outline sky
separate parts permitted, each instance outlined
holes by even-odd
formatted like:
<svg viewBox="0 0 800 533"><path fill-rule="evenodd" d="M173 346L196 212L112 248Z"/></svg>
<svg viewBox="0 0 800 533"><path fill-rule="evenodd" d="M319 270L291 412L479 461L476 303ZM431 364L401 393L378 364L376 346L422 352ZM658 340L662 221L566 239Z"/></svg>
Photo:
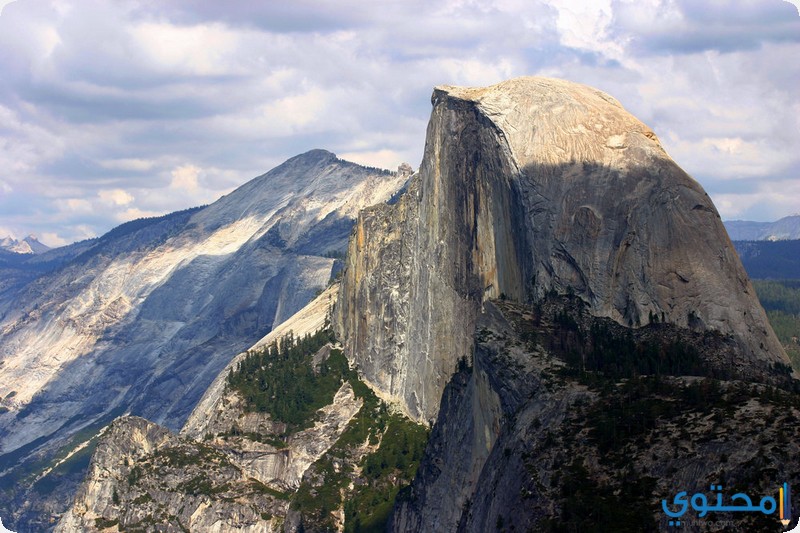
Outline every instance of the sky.
<svg viewBox="0 0 800 533"><path fill-rule="evenodd" d="M100 235L125 221L209 203L296 154L323 147L350 161L392 169L406 161L416 168L421 161L433 87L440 84L482 86L525 74L557 77L591 85L609 93L656 132L669 155L707 189L724 219L774 220L800 211L800 17L797 6L783 0L622 0L374 1L211 2L204 0L0 0L0 237L35 235L52 247Z"/></svg>

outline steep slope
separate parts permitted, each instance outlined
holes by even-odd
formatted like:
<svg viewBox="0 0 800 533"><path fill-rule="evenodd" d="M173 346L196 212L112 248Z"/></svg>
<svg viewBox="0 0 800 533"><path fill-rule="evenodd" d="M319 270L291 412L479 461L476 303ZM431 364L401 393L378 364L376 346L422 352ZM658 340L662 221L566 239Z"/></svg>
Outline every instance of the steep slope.
<svg viewBox="0 0 800 533"><path fill-rule="evenodd" d="M550 295L532 308L503 301L486 302L477 323L473 366L462 365L445 389L439 414L415 481L395 507L391 532L443 531L525 531L558 532L579 531L636 532L669 530L670 517L663 512L661 500L671 503L678 491L705 495L712 484L723 486L726 500L736 493L776 495L779 483L800 484L800 429L794 421L800 414L800 386L784 380L782 389L727 378L707 361L736 355L736 344L713 332L697 332L671 324L655 323L633 330L607 319L594 317L577 297ZM756 513L713 513L704 518L691 508L682 520L681 531L771 531L777 526L777 517Z"/></svg>
<svg viewBox="0 0 800 533"><path fill-rule="evenodd" d="M76 431L90 435L120 413L133 413L178 430L210 383L233 357L302 307L330 278L335 257L345 247L356 213L363 207L387 200L406 180L406 175L370 169L339 160L329 152L315 150L291 159L207 207L150 220L134 221L112 231L61 267L7 293L0 302L0 396L3 408L0 417L0 468L4 493L1 516L25 514L35 498L24 496L24 488L42 472L48 458ZM42 518L32 509L31 520Z"/></svg>
<svg viewBox="0 0 800 533"><path fill-rule="evenodd" d="M379 206L360 215L350 248L335 316L336 330L350 356L369 382L418 420L434 420L441 394L460 357L471 354L475 321L484 299L504 297L520 302L533 302L550 291L575 293L589 305L590 312L632 327L645 326L655 315L672 324L734 336L740 352L734 367L739 376L756 376L788 361L765 316L711 200L701 187L669 158L650 129L624 110L616 100L597 90L569 82L540 78L519 78L486 88L437 87L432 96L433 107L421 169L402 199L394 206Z"/></svg>
<svg viewBox="0 0 800 533"><path fill-rule="evenodd" d="M771 241L782 240L800 239L800 215L794 215L782 218L774 222L760 222L736 220L730 221L726 221L725 225L730 237L734 241L750 241L767 240Z"/></svg>
<svg viewBox="0 0 800 533"><path fill-rule="evenodd" d="M118 417L99 440L88 473L71 507L58 522L57 532L176 530L231 532L254 531L322 531L343 523L386 524L396 491L412 481L427 435L425 429L389 411L359 380L329 336L330 309L338 286L334 284L291 318L233 360L200 402L179 436L138 417ZM254 408L252 393L267 407L294 405L291 400L318 394L327 389L326 401L310 419L298 424L296 407L276 411ZM290 336L298 341L296 349L308 351L289 365L274 349L277 341L286 352ZM240 386L264 378L283 383L279 398L259 389ZM303 389L282 379L288 375L294 383L313 370L318 390ZM252 365L253 358L262 358L266 366L260 370ZM250 372L269 371L260 377ZM261 352L270 345L270 353Z"/></svg>

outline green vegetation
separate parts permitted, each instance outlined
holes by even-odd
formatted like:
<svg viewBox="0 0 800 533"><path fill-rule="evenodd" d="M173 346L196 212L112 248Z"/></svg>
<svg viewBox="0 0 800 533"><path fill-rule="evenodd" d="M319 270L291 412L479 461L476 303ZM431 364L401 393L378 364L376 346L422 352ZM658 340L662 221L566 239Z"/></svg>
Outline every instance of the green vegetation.
<svg viewBox="0 0 800 533"><path fill-rule="evenodd" d="M787 353L795 369L800 369L800 315L789 315L780 311L768 311L767 314L771 325L777 336Z"/></svg>
<svg viewBox="0 0 800 533"><path fill-rule="evenodd" d="M608 323L592 322L589 333L590 349L580 356L573 352L567 362L584 370L599 371L611 378L628 378L637 375L702 375L705 371L698 351L678 338L668 343L663 343L656 340L644 340L636 343L629 329L624 336L614 332Z"/></svg>
<svg viewBox="0 0 800 533"><path fill-rule="evenodd" d="M279 491L268 486L253 478L250 478L251 490L255 493L259 493L268 495L278 499L284 500L288 500L291 496L289 494Z"/></svg>
<svg viewBox="0 0 800 533"><path fill-rule="evenodd" d="M177 485L176 490L179 492L191 495L204 495L211 496L226 492L230 489L229 484L215 485L213 481L206 476L201 474L196 476L189 480L181 483Z"/></svg>
<svg viewBox="0 0 800 533"><path fill-rule="evenodd" d="M228 376L228 386L240 393L246 403L246 408L251 411L270 413L274 419L287 423L293 431L311 426L315 412L320 408L331 403L334 395L350 371L347 361L341 350L332 349L330 357L315 369L313 363L313 355L326 344L334 340L330 330L325 329L297 340L291 334L266 349L248 354Z"/></svg>
<svg viewBox="0 0 800 533"><path fill-rule="evenodd" d="M349 532L384 531L398 492L413 480L428 438L427 429L398 414L393 414L358 377L356 372L350 368L342 351L333 347L327 359L314 367L313 356L327 344L335 341L329 328L301 338L294 338L291 334L263 350L248 354L227 377L228 386L244 398L248 411L267 412L275 419L288 424L287 434L312 425L317 410L331 403L336 392L346 380L350 383L356 396L365 403L330 450L310 468L311 473L292 497L291 507L300 512L305 530L323 530L333 527L333 511L345 507L345 530ZM235 426L219 437L240 435L281 448L285 446L285 436L245 434ZM253 490L284 499L289 496L253 482ZM374 452L364 454L364 443L377 448ZM356 475L355 464L361 467L361 476ZM355 478L355 489L349 489ZM207 488L199 485L194 490Z"/></svg>
<svg viewBox="0 0 800 533"><path fill-rule="evenodd" d="M774 310L781 311L787 314L800 315L800 280L752 280L753 284L756 290L759 299L761 303L766 310Z"/></svg>
<svg viewBox="0 0 800 533"><path fill-rule="evenodd" d="M797 279L800 274L800 240L784 240L780 241L735 241L734 245L743 265L751 279Z"/></svg>
<svg viewBox="0 0 800 533"><path fill-rule="evenodd" d="M184 468L191 465L230 464L225 454L210 446L200 443L193 444L192 446L179 446L162 448L156 451L152 456L153 460L168 467L179 468ZM134 467L131 472L132 472L139 467Z"/></svg>
<svg viewBox="0 0 800 533"><path fill-rule="evenodd" d="M550 348L561 355L568 365L561 373L567 376L579 376L586 382L617 380L642 375L691 375L700 376L709 375L710 371L704 364L699 352L694 346L680 335L675 326L656 323L637 331L622 327L608 319L580 316L580 312L571 311L565 306L553 314L555 330L550 337ZM658 332L663 330L663 334L647 335L649 331Z"/></svg>
<svg viewBox="0 0 800 533"><path fill-rule="evenodd" d="M800 280L782 280L778 281L752 280L760 301L766 311L769 321L779 340L784 347L795 369L800 369Z"/></svg>
<svg viewBox="0 0 800 533"><path fill-rule="evenodd" d="M366 482L358 486L345 504L345 532L382 532L386 530L386 525L401 485L396 481L401 479L404 486L411 483L418 467L428 439L427 429L402 416L394 414L389 417L387 428L377 451L373 454L366 456L362 464L362 474Z"/></svg>
<svg viewBox="0 0 800 533"><path fill-rule="evenodd" d="M111 520L101 517L97 517L99 518L95 518L95 527L100 530L116 526L119 522L118 519Z"/></svg>
<svg viewBox="0 0 800 533"><path fill-rule="evenodd" d="M541 524L541 530L561 533L587 531L616 533L650 531L656 531L656 521L650 505L656 482L654 478L638 475L634 472L627 472L626 479L617 487L611 484L599 483L584 466L583 459L574 458L570 465L565 468L561 481L561 496L563 500L560 520L548 519Z"/></svg>
<svg viewBox="0 0 800 533"><path fill-rule="evenodd" d="M364 404L332 448L311 467L312 477L303 481L292 502L292 507L302 513L304 526L307 530L325 530L333 527L332 512L344 505L346 532L384 531L399 490L411 484L428 439L428 429L398 414L393 414L357 376L353 370L347 376L356 396L362 399ZM366 443L373 446L380 444L375 452L367 454L358 462L358 449ZM356 477L353 465L356 461L361 468L361 476ZM352 478L356 478L355 489L348 493Z"/></svg>

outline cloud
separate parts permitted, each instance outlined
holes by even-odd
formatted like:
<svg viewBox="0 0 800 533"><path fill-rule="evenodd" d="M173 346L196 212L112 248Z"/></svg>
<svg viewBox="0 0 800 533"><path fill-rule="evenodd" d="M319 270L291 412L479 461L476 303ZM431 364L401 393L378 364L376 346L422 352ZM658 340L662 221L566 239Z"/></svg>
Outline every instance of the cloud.
<svg viewBox="0 0 800 533"><path fill-rule="evenodd" d="M38 240L44 244L52 248L68 245L69 241L61 237L56 233L50 232L46 232L41 234Z"/></svg>
<svg viewBox="0 0 800 533"><path fill-rule="evenodd" d="M192 193L196 192L198 188L198 177L201 171L201 169L193 165L184 165L174 169L171 173L172 179L170 183L170 188L175 190Z"/></svg>
<svg viewBox="0 0 800 533"><path fill-rule="evenodd" d="M403 160L417 167L422 153L432 87L441 84L486 85L519 75L539 74L568 78L609 92L658 133L669 153L716 196L761 213L783 214L787 204L764 192L745 201L744 183L756 194L758 185L797 180L800 104L795 88L800 80L800 19L792 6L780 0L709 1L671 0L534 1L524 0L365 3L347 0L333 4L306 1L273 3L132 0L112 1L19 0L3 6L0 19L0 224L19 234L53 232L66 241L105 232L127 216L161 213L209 202L294 155L319 146L368 164L394 167Z"/></svg>
<svg viewBox="0 0 800 533"><path fill-rule="evenodd" d="M98 191L98 196L100 200L106 203L117 206L124 206L129 204L134 201L135 197L122 189L115 189L111 190L102 190Z"/></svg>
<svg viewBox="0 0 800 533"><path fill-rule="evenodd" d="M97 163L102 167L111 170L118 170L138 172L143 172L151 170L155 166L155 162L156 161L132 158L122 158L118 159L101 160Z"/></svg>
<svg viewBox="0 0 800 533"><path fill-rule="evenodd" d="M397 152L392 150L384 149L385 150L352 152L343 153L338 156L343 159L357 163L366 166L370 166L379 168L396 169L400 164L404 162L401 155Z"/></svg>
<svg viewBox="0 0 800 533"><path fill-rule="evenodd" d="M119 222L122 222L141 218L145 218L157 216L161 213L153 211L148 211L142 210L138 208L130 208L120 212L115 216Z"/></svg>

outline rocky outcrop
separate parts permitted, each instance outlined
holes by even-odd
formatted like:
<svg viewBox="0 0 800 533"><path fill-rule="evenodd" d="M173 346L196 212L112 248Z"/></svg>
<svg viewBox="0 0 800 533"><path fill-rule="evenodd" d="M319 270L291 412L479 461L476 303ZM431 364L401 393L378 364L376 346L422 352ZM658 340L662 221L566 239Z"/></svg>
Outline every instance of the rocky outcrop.
<svg viewBox="0 0 800 533"><path fill-rule="evenodd" d="M422 164L410 187L397 204L365 210L359 217L350 245L335 317L336 331L366 380L418 420L434 420L442 392L460 357L471 354L474 324L484 299L502 297L521 302L535 302L550 291L576 293L589 305L590 312L632 327L645 326L654 316L676 325L732 335L740 349L736 367L741 376L754 376L789 361L772 331L710 198L664 151L654 133L606 94L583 85L545 78L519 78L486 88L436 87L432 99L433 107Z"/></svg>
<svg viewBox="0 0 800 533"><path fill-rule="evenodd" d="M261 442L259 436L286 435L286 424L272 421L268 413L247 412L240 397L235 392L227 391L222 401L223 408L216 411L209 422L203 442L214 446L224 452L234 464L250 477L278 490L293 491L299 487L304 472L336 442L350 420L360 409L363 402L355 397L351 386L346 382L335 395L331 404L320 409L315 424L310 428L290 434L285 443Z"/></svg>
<svg viewBox="0 0 800 533"><path fill-rule="evenodd" d="M157 526L163 531L214 531L219 533L280 531L289 509L289 497L297 489L305 471L335 443L364 402L355 398L350 383L345 383L337 393L332 403L320 410L313 427L292 434L282 444L269 436L285 433L285 425L270 421L269 415L246 412L234 393L226 397L230 419L218 412L213 423L226 425L225 430L200 440L177 436L165 428L136 417L123 417L115 421L97 446L87 475L71 507L57 525L55 532L71 533L75 531L148 531ZM235 434L229 431L233 425L237 428Z"/></svg>
<svg viewBox="0 0 800 533"><path fill-rule="evenodd" d="M230 398L226 391L226 379L230 371L235 368L249 352L267 347L274 342L278 342L291 332L296 338L315 333L326 326L326 320L330 320L330 312L339 289L339 283L333 283L299 311L276 327L247 350L234 357L216 377L188 418L181 431L183 435L201 440L207 433L215 433L229 429L232 417L238 417L241 412L236 401ZM280 428L264 428L255 423L252 428L253 432L270 431L280 432Z"/></svg>
<svg viewBox="0 0 800 533"><path fill-rule="evenodd" d="M323 363L337 357L345 379L328 404L317 410L304 430L273 419L269 413L252 410L237 391L228 386L226 371L218 389L212 388L191 417L180 436L135 416L117 419L99 440L87 475L70 510L61 518L55 531L215 531L221 533L244 531L322 531L335 523L340 530L345 522L344 508L362 514L367 521L376 512L386 522L387 506L373 512L370 501L386 498L410 482L421 455L425 432L422 428L389 412L348 367L337 347L327 344L304 360L320 372L332 372L331 366L322 368ZM329 308L338 286L334 285L255 345L250 353L276 340L286 342L285 335L292 331L296 339L328 326ZM391 453L384 451L380 458L365 462L365 458L381 451L385 434L389 434ZM365 464L370 475L361 475ZM237 368L239 357L229 367ZM326 525L315 530L313 524Z"/></svg>
<svg viewBox="0 0 800 533"><path fill-rule="evenodd" d="M277 498L211 446L178 437L164 428L137 417L125 417L115 421L95 452L87 479L78 492L75 503L56 528L56 532L71 533L77 531L149 531L156 527L161 531L265 532L278 530L279 524L272 521L272 516L285 514L286 502Z"/></svg>

